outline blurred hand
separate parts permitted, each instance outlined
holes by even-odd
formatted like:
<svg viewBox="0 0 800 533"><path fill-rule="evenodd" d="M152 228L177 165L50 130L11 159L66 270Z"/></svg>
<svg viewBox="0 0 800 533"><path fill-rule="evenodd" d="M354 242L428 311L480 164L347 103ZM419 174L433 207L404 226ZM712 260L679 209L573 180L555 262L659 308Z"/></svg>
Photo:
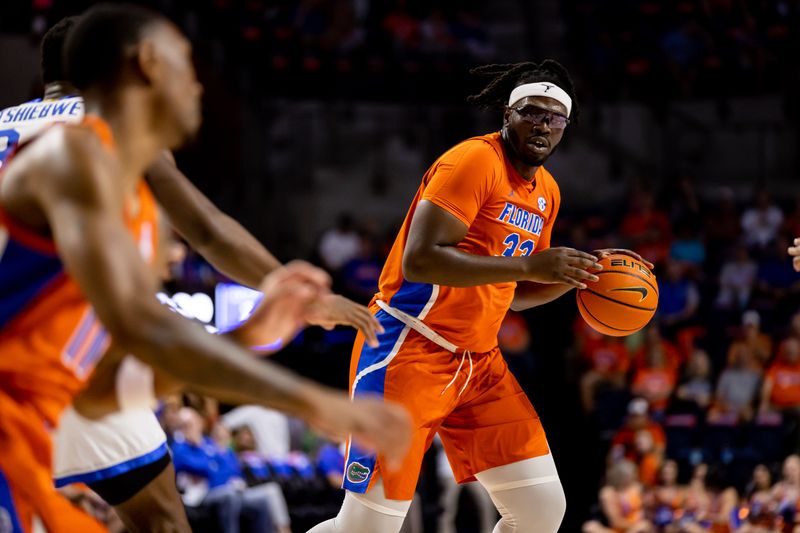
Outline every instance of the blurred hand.
<svg viewBox="0 0 800 533"><path fill-rule="evenodd" d="M324 391L318 399L310 423L316 429L332 440L342 442L350 435L361 447L381 454L387 463L387 467L393 470L399 468L411 442L411 417L402 406L386 402L379 398L357 398L351 401L348 396L339 392L330 392Z"/></svg>
<svg viewBox="0 0 800 533"><path fill-rule="evenodd" d="M268 345L280 340L289 341L304 325L309 308L316 300L330 295L331 279L325 271L303 261L294 261L266 275L258 289L265 295L248 320L230 334L242 344L249 347Z"/></svg>
<svg viewBox="0 0 800 533"><path fill-rule="evenodd" d="M575 249L564 247L548 248L523 259L527 260L527 269L528 275L527 280L545 284L562 283L583 289L587 288L584 281L598 281L598 277L586 269L601 270L602 266L598 264L595 256Z"/></svg>
<svg viewBox="0 0 800 533"><path fill-rule="evenodd" d="M626 255L631 257L642 263L652 270L655 265L637 253L631 250L614 248L609 248L592 251L592 253L597 256L599 260L611 255L617 254Z"/></svg>
<svg viewBox="0 0 800 533"><path fill-rule="evenodd" d="M800 238L795 238L793 242L794 246L789 247L788 250L789 255L793 257L793 263L794 269L798 272L800 272Z"/></svg>
<svg viewBox="0 0 800 533"><path fill-rule="evenodd" d="M376 348L379 344L377 335L384 332L383 328L367 307L358 304L340 295L328 294L311 303L307 310L305 318L308 323L312 325L320 326L326 329L331 329L337 325L344 325L351 326L362 332L369 346Z"/></svg>

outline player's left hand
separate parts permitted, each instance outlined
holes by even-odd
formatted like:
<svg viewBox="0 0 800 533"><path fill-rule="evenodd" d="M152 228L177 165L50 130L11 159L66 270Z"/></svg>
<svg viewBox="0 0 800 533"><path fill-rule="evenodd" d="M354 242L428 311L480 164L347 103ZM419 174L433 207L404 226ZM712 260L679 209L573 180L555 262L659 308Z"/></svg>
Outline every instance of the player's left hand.
<svg viewBox="0 0 800 533"><path fill-rule="evenodd" d="M362 332L368 345L376 348L379 344L377 335L383 333L384 329L367 307L358 304L342 296L334 294L329 294L319 298L308 307L305 318L309 324L319 326L329 330L338 325L346 325L354 327Z"/></svg>
<svg viewBox="0 0 800 533"><path fill-rule="evenodd" d="M793 257L793 263L794 269L798 272L800 272L800 238L795 238L793 242L794 246L789 247L788 250L789 255Z"/></svg>
<svg viewBox="0 0 800 533"><path fill-rule="evenodd" d="M642 257L642 256L635 252L627 249L608 248L593 251L592 254L596 256L600 260L610 255L618 254L627 255L646 265L649 269L653 269L655 265Z"/></svg>

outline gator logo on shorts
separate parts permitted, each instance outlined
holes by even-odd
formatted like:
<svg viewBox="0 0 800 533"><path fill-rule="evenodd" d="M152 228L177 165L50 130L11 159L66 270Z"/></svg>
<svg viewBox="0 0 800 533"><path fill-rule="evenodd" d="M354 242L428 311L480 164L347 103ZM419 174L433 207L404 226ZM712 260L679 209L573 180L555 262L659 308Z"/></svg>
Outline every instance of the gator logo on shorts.
<svg viewBox="0 0 800 533"><path fill-rule="evenodd" d="M347 478L349 482L356 483L361 483L366 481L371 471L369 468L364 466L357 462L352 462L348 468L347 473Z"/></svg>

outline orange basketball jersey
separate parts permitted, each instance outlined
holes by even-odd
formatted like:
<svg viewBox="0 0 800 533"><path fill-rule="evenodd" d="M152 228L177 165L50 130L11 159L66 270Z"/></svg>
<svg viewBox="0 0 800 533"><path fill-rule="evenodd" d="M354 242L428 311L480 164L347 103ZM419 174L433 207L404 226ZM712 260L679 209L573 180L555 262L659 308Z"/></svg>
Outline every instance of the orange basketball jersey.
<svg viewBox="0 0 800 533"><path fill-rule="evenodd" d="M419 201L428 200L453 215L468 227L468 232L457 248L471 254L489 256L527 256L549 247L552 228L560 206L560 191L552 175L541 166L531 182L524 179L506 157L499 132L465 140L443 154L425 174L382 272L377 297L389 305L423 321L446 339L461 348L476 352L487 352L497 346L497 333L513 299L516 283L502 283L460 288L409 282L403 278L402 259L411 221Z"/></svg>
<svg viewBox="0 0 800 533"><path fill-rule="evenodd" d="M61 412L83 386L108 346L110 339L74 280L65 272L53 241L21 227L0 210L0 389L19 402L31 405L49 425L54 426ZM138 185L136 197L126 204L125 220L146 260L150 261L156 248L158 208L143 178ZM98 117L88 115L80 125L55 127L87 127L93 130L109 150L114 150L110 127Z"/></svg>

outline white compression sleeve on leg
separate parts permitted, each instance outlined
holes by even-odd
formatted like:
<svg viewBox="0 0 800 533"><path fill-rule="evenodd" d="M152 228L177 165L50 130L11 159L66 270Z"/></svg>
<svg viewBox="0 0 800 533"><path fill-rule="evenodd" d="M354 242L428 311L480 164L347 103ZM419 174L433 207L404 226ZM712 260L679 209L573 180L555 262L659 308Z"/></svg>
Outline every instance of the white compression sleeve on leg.
<svg viewBox="0 0 800 533"><path fill-rule="evenodd" d="M484 485L501 514L502 518L495 527L494 533L555 533L561 524L566 508L566 499L552 456L548 455L530 459L490 469L475 475L479 482Z"/></svg>
<svg viewBox="0 0 800 533"><path fill-rule="evenodd" d="M347 491L340 511L337 517L322 523L311 529L308 533L398 533L402 526L412 501L387 500L383 495L383 487L381 481L378 481L367 494L359 494Z"/></svg>

